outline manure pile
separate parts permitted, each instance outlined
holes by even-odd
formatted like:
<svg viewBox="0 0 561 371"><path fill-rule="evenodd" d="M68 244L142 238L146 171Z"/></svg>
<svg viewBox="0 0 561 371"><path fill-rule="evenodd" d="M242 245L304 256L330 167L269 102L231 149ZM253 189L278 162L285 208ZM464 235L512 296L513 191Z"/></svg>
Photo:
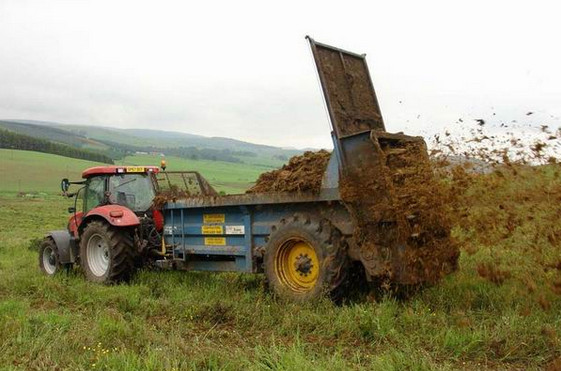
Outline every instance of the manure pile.
<svg viewBox="0 0 561 371"><path fill-rule="evenodd" d="M302 192L319 193L321 187L322 179L330 157L330 152L323 150L316 152L307 151L302 155L292 157L286 165L279 169L261 174L257 180L255 185L246 192L248 193L271 193L294 192Z"/></svg>
<svg viewBox="0 0 561 371"><path fill-rule="evenodd" d="M439 183L435 181L424 143L417 141L407 142L395 152L387 153L382 150L378 153L372 153L370 158L356 171L342 175L340 186L341 198L346 203L355 224L354 238L360 249L362 261L371 276L392 278L405 283L435 282L447 273L455 269L459 253L457 247L450 239L451 224L447 217L445 192L438 191ZM330 157L330 152L322 151L308 152L290 159L282 168L262 174L248 193L263 193L298 192L320 193L322 179ZM398 246L415 245L411 248L401 252Z"/></svg>
<svg viewBox="0 0 561 371"><path fill-rule="evenodd" d="M388 143L382 139L374 147L369 160L356 170L343 175L340 184L341 198L347 205L355 224L354 239L359 248L361 260L369 275L402 284L415 285L425 282L436 283L440 278L456 269L459 255L458 247L449 236L452 226L449 216L448 193L441 182L435 177L432 165L428 157L424 141L419 138L402 136L399 142Z"/></svg>
<svg viewBox="0 0 561 371"><path fill-rule="evenodd" d="M340 187L341 197L347 205L355 224L354 240L360 247L362 261L373 276L386 277L413 284L421 282L435 282L448 273L456 269L460 249L472 255L476 246L505 245L525 225L503 198L512 182L532 182L531 174L552 171L552 188L561 173L559 165L561 130L542 125L536 131L540 134L533 137L513 131L513 124L505 125L505 133L501 136L494 128L492 134L487 132L487 123L481 119L470 125L461 121L465 132L460 136L446 133L432 137L430 157L423 147L411 142L404 142L403 151L382 151L360 171L342 176ZM322 178L329 159L329 152L319 151L296 156L280 169L262 174L255 185L247 192L319 192ZM505 265L504 259L495 258L484 267L479 267L474 274L499 285L515 276L500 267ZM526 196L517 204L535 202L547 198L555 201L561 191L557 188L535 189L531 197ZM560 228L556 227L545 232L546 242L561 241ZM489 235L488 228L505 230L501 236L494 236L492 245L483 239ZM473 235L471 239L450 235L454 227L466 235ZM550 253L545 269L561 260ZM411 247L403 250L396 248L397 244ZM561 275L555 283L561 288ZM545 260L537 255L536 260ZM495 277L500 270L500 279Z"/></svg>
<svg viewBox="0 0 561 371"><path fill-rule="evenodd" d="M522 238L527 241L531 236L530 247L536 250L535 263L544 267L544 271L559 271L554 277L540 277L541 281L552 285L556 293L561 291L561 255L553 251L542 251L541 246L561 243L561 228L554 220L561 218L561 169L559 164L561 129L552 129L543 125L537 130L541 135L533 140L509 128L503 136L487 133L485 120L477 120L474 129L463 124L467 133L460 137L447 132L432 138L428 156L424 145L410 141L404 141L398 151L387 150L382 143L379 151L357 172L342 175L340 186L341 198L346 204L355 224L354 241L359 247L361 260L371 276L394 279L403 283L435 282L456 268L460 250L472 255L483 247L494 254L486 264L478 266L474 274L497 285L513 279L536 280L517 273L518 267L509 265L510 260L498 253L495 247L515 245ZM323 150L293 157L282 168L261 174L256 183L247 193L319 193L323 177L331 154ZM168 200L190 197L176 189L156 197L155 204L160 206ZM545 214L543 228L527 230L529 222ZM511 189L511 184L528 184L528 190ZM550 183L532 185L533 180L550 178ZM451 229L460 231L452 236ZM398 246L409 246L405 250Z"/></svg>

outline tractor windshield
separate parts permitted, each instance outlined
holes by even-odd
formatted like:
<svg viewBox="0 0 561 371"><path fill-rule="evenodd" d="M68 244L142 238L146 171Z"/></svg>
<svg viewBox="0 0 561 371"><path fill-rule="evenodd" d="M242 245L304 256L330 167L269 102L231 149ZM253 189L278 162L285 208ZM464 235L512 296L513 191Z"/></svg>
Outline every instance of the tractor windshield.
<svg viewBox="0 0 561 371"><path fill-rule="evenodd" d="M147 174L118 174L110 177L109 184L110 199L112 203L118 204L127 207L133 211L140 212L148 210L150 207L154 198L155 194L154 186L151 177Z"/></svg>

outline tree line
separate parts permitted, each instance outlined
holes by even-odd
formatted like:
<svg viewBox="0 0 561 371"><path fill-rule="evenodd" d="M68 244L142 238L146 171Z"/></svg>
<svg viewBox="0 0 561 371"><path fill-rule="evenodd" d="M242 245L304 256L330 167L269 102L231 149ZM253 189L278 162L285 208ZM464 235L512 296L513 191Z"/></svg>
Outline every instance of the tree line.
<svg viewBox="0 0 561 371"><path fill-rule="evenodd" d="M53 154L68 157L110 164L114 163L110 157L103 154L93 152L61 144L46 140L36 138L26 135L15 133L4 129L0 129L0 148L27 150Z"/></svg>
<svg viewBox="0 0 561 371"><path fill-rule="evenodd" d="M141 152L154 153L152 152L162 153L169 156L175 156L188 159L197 160L202 160L221 161L233 163L243 163L243 161L235 156L258 157L256 153L249 151L235 151L228 149L197 148L193 146L185 147L169 147L147 146L142 146L119 143L115 141L95 139L99 142L111 147L111 154L114 159L119 160L129 155Z"/></svg>

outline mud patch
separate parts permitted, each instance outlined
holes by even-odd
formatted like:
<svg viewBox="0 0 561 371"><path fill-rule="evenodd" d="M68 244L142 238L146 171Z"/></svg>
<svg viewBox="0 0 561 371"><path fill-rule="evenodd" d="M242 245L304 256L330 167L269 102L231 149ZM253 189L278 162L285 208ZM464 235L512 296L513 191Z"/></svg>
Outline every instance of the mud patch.
<svg viewBox="0 0 561 371"><path fill-rule="evenodd" d="M330 152L323 150L316 152L307 151L302 155L292 157L286 165L279 169L261 174L253 187L249 189L246 193L280 193L285 192L300 193L305 192L316 193L320 192L323 176L330 158Z"/></svg>
<svg viewBox="0 0 561 371"><path fill-rule="evenodd" d="M198 320L208 321L213 324L224 324L233 322L235 320L235 316L233 312L233 308L229 305L224 304L217 301L216 303L204 305L200 308L194 316Z"/></svg>

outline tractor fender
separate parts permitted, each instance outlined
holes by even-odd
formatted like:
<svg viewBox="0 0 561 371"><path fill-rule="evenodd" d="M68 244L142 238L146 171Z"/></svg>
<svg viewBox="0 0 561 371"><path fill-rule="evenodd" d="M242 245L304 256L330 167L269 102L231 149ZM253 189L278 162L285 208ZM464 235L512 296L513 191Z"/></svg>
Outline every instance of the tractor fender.
<svg viewBox="0 0 561 371"><path fill-rule="evenodd" d="M52 238L56 246L58 251L59 261L61 264L65 264L74 263L77 253L77 247L75 239L72 236L67 230L48 231L47 237Z"/></svg>
<svg viewBox="0 0 561 371"><path fill-rule="evenodd" d="M135 213L126 207L119 205L105 205L94 208L88 213L81 223L81 229L91 220L101 218L111 225L117 227L128 227L140 225L140 220Z"/></svg>

